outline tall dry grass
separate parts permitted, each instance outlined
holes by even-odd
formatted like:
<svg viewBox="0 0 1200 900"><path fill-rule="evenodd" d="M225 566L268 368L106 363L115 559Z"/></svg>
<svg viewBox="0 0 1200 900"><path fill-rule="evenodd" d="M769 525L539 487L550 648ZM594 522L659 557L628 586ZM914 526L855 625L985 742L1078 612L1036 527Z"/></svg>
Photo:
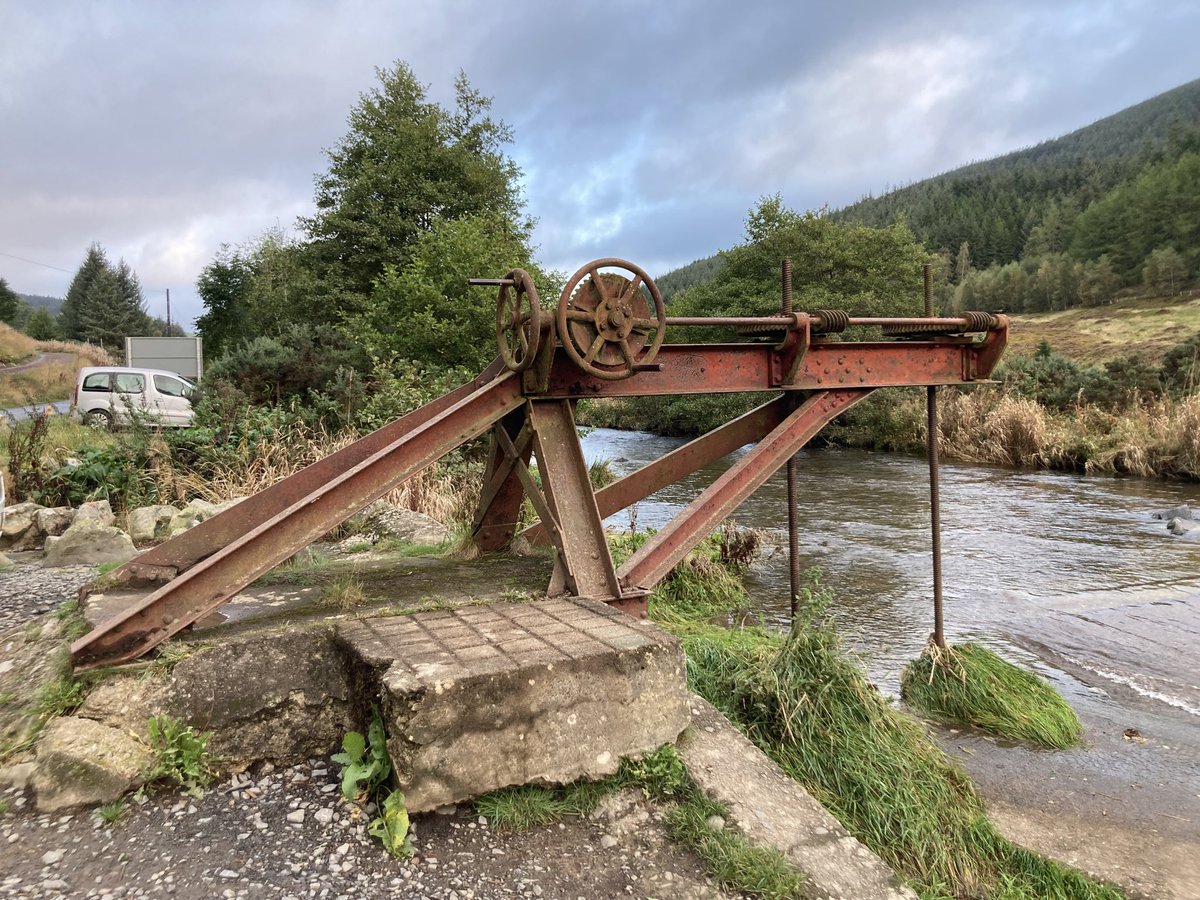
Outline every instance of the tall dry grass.
<svg viewBox="0 0 1200 900"><path fill-rule="evenodd" d="M334 434L296 422L271 438L249 442L205 465L203 472L172 466L164 444L155 469L158 482L170 485L171 492L178 496L196 497L216 503L256 493L353 443L357 436L349 433ZM469 521L481 492L480 479L442 464L433 464L382 497L389 503L426 514L442 522Z"/></svg>
<svg viewBox="0 0 1200 900"><path fill-rule="evenodd" d="M968 462L1021 467L1041 467L1099 474L1127 474L1148 477L1168 477L1200 480L1200 393L1178 400L1165 397L1114 414L1093 405L1082 404L1067 412L1050 411L1029 399L1012 395L997 387L964 392L945 390L939 396L939 427L944 456ZM915 397L906 402L922 402Z"/></svg>

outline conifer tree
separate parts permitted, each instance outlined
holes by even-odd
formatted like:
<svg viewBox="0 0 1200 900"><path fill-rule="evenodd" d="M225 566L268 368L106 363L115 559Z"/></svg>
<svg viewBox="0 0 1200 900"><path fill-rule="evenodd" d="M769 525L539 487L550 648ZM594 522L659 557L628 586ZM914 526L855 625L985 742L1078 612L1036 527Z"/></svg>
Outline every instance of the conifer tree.
<svg viewBox="0 0 1200 900"><path fill-rule="evenodd" d="M4 278L0 276L0 320L11 324L16 317L21 305L20 297L11 289Z"/></svg>
<svg viewBox="0 0 1200 900"><path fill-rule="evenodd" d="M59 329L63 338L69 340L81 340L81 323L83 311L87 304L87 294L92 284L101 272L108 270L109 264L103 249L98 243L94 243L89 248L83 262L72 279L58 317Z"/></svg>

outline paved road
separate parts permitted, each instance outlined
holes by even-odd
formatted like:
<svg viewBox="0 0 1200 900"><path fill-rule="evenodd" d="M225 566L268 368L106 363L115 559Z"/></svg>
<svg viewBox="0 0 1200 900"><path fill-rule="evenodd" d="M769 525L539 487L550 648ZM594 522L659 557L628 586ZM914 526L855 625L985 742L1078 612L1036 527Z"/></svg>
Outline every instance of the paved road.
<svg viewBox="0 0 1200 900"><path fill-rule="evenodd" d="M28 406L5 409L4 414L13 421L21 421L30 417L35 410L41 409L47 406L52 406L56 413L64 414L68 412L70 408L70 399L33 404Z"/></svg>

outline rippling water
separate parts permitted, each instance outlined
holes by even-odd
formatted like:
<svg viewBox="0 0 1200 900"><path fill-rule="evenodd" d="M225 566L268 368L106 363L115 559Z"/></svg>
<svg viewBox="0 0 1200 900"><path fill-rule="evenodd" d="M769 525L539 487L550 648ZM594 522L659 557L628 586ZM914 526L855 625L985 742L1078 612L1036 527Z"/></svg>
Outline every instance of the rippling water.
<svg viewBox="0 0 1200 900"><path fill-rule="evenodd" d="M1200 486L1147 480L1034 473L948 463L941 470L946 633L951 640L979 639L1047 672L1046 659L1200 718L1200 677L1192 673L1200 656L1200 541L1171 536L1152 512L1184 504L1200 508ZM836 615L878 684L895 693L901 667L919 653L932 627L927 467L923 458L848 450L812 450L799 454L802 566L818 565L837 598ZM748 579L758 614L773 624L787 622L786 491L781 471L742 505L733 518L740 524L765 531L769 551ZM583 439L588 459L607 459L619 476L634 471L683 442L644 433L593 429ZM635 514L638 528L661 526L736 459L744 449L639 503ZM630 517L627 511L613 516L607 524L628 528Z"/></svg>

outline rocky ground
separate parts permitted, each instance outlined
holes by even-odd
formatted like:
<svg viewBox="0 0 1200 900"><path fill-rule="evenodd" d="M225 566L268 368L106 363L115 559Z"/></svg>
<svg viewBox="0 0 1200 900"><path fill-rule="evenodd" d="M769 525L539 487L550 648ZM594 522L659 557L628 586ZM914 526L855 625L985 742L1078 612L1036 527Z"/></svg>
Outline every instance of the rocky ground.
<svg viewBox="0 0 1200 900"><path fill-rule="evenodd" d="M279 771L268 767L223 781L196 799L165 791L146 799L130 800L128 812L114 825L105 824L92 812L48 817L31 811L32 800L13 788L4 795L13 808L0 818L0 897L264 897L295 898L404 897L455 900L471 898L676 898L733 897L708 880L698 859L669 839L660 820L662 813L631 791L610 796L591 817L511 834L499 833L467 806L415 818L413 839L416 855L409 861L393 860L366 832L367 814L340 797L336 767L317 760Z"/></svg>
<svg viewBox="0 0 1200 900"><path fill-rule="evenodd" d="M126 811L115 824L105 824L93 810L51 816L35 812L32 793L17 785L0 792L0 897L287 897L546 898L650 897L675 898L732 897L709 880L699 859L667 837L660 810L630 791L609 797L593 816L513 834L498 833L468 805L414 818L414 859L393 860L366 831L370 812L340 798L337 766L312 758L304 765L277 770L267 764L212 786L200 799L165 788L126 802ZM0 628L26 623L75 597L79 586L97 575L95 568L42 569L39 553L15 553L12 568L0 573Z"/></svg>

